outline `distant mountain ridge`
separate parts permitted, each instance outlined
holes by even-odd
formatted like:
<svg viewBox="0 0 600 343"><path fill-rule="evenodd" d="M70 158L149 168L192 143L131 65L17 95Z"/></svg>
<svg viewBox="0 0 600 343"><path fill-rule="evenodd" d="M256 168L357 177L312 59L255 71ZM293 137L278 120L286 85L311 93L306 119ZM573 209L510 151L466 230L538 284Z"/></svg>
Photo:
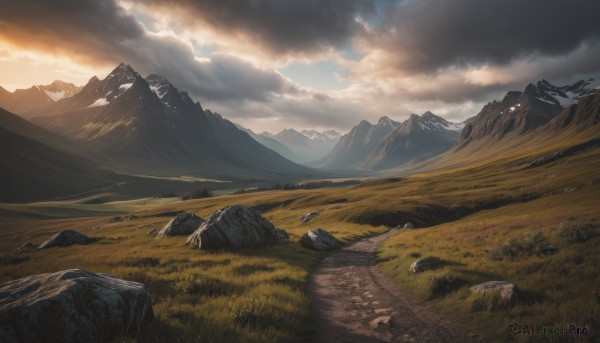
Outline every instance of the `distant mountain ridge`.
<svg viewBox="0 0 600 343"><path fill-rule="evenodd" d="M410 163L415 163L444 152L452 146L458 138L462 124L452 123L430 112L427 112L420 116L413 114L406 121L401 123L392 120L386 116L380 118L377 124L373 125L363 120L346 135L342 136L339 142L330 154L316 164L319 167L329 169L352 170L378 170L391 168Z"/></svg>
<svg viewBox="0 0 600 343"><path fill-rule="evenodd" d="M334 130L328 130L321 132L314 130L303 130L299 132L291 128L287 128L276 134L271 134L267 132L260 133L263 136L273 139L286 146L295 156L284 156L298 163L305 163L320 159L330 152L340 139L341 134Z"/></svg>
<svg viewBox="0 0 600 343"><path fill-rule="evenodd" d="M22 115L30 111L53 103L63 98L70 97L79 92L82 88L73 84L57 80L48 85L39 85L33 86L27 89L18 89L13 92L10 92L0 86L0 107L12 112L18 113Z"/></svg>
<svg viewBox="0 0 600 343"><path fill-rule="evenodd" d="M86 142L90 142L113 160L133 171L155 175L192 175L215 178L270 178L313 175L317 172L293 163L255 141L246 133L240 130L232 123L215 113L203 109L199 103L192 101L187 92L179 90L163 77L152 74L144 79L128 65L122 63L103 80L94 77L73 97L60 100L39 111L51 115L32 119L37 123L54 131Z"/></svg>

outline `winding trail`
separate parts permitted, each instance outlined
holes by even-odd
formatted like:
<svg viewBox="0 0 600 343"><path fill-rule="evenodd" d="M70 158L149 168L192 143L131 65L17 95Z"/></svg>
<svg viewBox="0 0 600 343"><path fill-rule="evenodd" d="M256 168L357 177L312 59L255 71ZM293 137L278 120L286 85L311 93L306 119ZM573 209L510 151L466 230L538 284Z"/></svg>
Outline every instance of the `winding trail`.
<svg viewBox="0 0 600 343"><path fill-rule="evenodd" d="M330 343L339 342L477 342L476 337L468 334L458 325L444 318L428 304L419 301L400 290L375 264L377 248L388 238L398 232L394 229L383 234L361 240L331 254L320 263L311 276L309 285L312 301L312 309L316 324L316 333L313 341Z"/></svg>

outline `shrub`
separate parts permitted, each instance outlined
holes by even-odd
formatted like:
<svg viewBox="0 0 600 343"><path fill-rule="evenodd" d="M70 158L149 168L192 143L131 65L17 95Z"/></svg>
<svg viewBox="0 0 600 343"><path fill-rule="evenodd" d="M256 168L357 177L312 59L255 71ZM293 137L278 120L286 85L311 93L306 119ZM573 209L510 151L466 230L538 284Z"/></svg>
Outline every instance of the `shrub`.
<svg viewBox="0 0 600 343"><path fill-rule="evenodd" d="M194 190L189 194L183 196L181 200L187 200L205 198L212 197L212 193L206 188L205 187L201 187Z"/></svg>
<svg viewBox="0 0 600 343"><path fill-rule="evenodd" d="M122 264L131 267L139 267L143 268L154 267L158 266L160 264L160 260L158 258L150 257L133 257L131 258L127 258L121 261Z"/></svg>
<svg viewBox="0 0 600 343"><path fill-rule="evenodd" d="M179 277L175 285L175 289L180 292L192 295L217 296L230 294L234 292L233 286L218 279L196 274L192 275L186 275Z"/></svg>
<svg viewBox="0 0 600 343"><path fill-rule="evenodd" d="M568 242L573 243L584 243L590 239L598 235L597 229L599 225L591 223L578 224L563 222L560 227L560 233Z"/></svg>
<svg viewBox="0 0 600 343"><path fill-rule="evenodd" d="M515 259L522 257L528 257L535 254L540 254L541 248L546 242L546 237L540 232L529 232L518 238L514 237L508 240L508 242L502 245L497 245L488 252L488 254L491 260L501 260L505 257L509 257Z"/></svg>
<svg viewBox="0 0 600 343"><path fill-rule="evenodd" d="M453 274L446 274L442 275L433 276L429 277L429 283L427 291L427 295L429 299L443 296L447 294L455 291L464 285L467 282Z"/></svg>

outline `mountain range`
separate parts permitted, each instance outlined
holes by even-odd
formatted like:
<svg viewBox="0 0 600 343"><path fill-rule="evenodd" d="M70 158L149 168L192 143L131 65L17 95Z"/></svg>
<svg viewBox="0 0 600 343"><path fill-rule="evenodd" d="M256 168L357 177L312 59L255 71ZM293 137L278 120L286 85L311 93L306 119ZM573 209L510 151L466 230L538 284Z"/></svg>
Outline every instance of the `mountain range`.
<svg viewBox="0 0 600 343"><path fill-rule="evenodd" d="M37 124L58 133L92 146L113 162L107 166L121 171L164 176L188 175L224 179L254 179L317 175L316 171L295 164L257 142L219 114L203 109L198 102L194 103L186 92L178 89L163 77L151 74L144 79L127 64L121 64L102 80L94 77L74 96L57 101L34 111L41 116L31 119Z"/></svg>
<svg viewBox="0 0 600 343"><path fill-rule="evenodd" d="M420 116L415 114L411 115L407 120L401 123L390 119L386 116L380 118L377 124L373 125L364 120L351 129L349 133L341 137L340 141L326 157L314 164L321 168L340 170L379 170L392 168L405 164L411 164L419 162L448 150L457 140L463 124L452 123L430 112L426 112Z"/></svg>
<svg viewBox="0 0 600 343"><path fill-rule="evenodd" d="M193 101L187 92L178 89L164 77L154 74L143 77L126 64L121 64L102 80L93 76L83 88L59 81L45 86L37 86L12 92L0 88L0 111L0 139L3 146L0 190L5 194L19 194L23 196L0 199L16 201L60 196L110 187L123 182L127 175L172 176L191 176L224 180L297 180L330 175L297 163L302 163L321 169L339 171L344 174L356 172L367 173L392 172L396 170L423 170L470 163L517 149L534 151L597 139L600 119L600 88L590 79L559 87L544 80L530 84L522 91L509 91L502 100L490 102L475 116L461 123L452 123L430 112L411 116L401 123L384 116L374 125L363 120L343 136L333 130L323 131L286 129L276 134L256 133L233 123Z"/></svg>
<svg viewBox="0 0 600 343"><path fill-rule="evenodd" d="M290 150L292 154L282 151L279 153L283 156L297 163L305 163L317 160L322 158L330 152L340 139L341 134L334 130L328 130L321 132L314 130L303 130L299 132L291 128L287 128L276 134L271 134L267 132L262 132L260 136L272 139L282 144Z"/></svg>
<svg viewBox="0 0 600 343"><path fill-rule="evenodd" d="M529 84L523 91L509 91L501 101L494 100L483 107L481 111L467 122L456 144L446 152L426 162L427 166L416 166L416 168L432 169L460 164L467 164L507 153L514 149L526 150L559 144L570 137L579 135L583 131L591 132L590 136L594 136L597 129L597 121L591 120L589 127L582 126L577 120L571 122L569 113L574 113L584 100L586 104L584 113L579 109L579 117L597 118L597 110L588 103L597 99L600 88L593 79L579 81L572 85L556 86L544 80Z"/></svg>
<svg viewBox="0 0 600 343"><path fill-rule="evenodd" d="M39 85L33 86L27 89L18 89L13 92L10 92L0 86L0 107L12 112L18 113L24 117L31 118L27 114L28 112L51 104L61 99L73 96L81 90L81 87L78 87L73 84L57 80L48 85Z"/></svg>

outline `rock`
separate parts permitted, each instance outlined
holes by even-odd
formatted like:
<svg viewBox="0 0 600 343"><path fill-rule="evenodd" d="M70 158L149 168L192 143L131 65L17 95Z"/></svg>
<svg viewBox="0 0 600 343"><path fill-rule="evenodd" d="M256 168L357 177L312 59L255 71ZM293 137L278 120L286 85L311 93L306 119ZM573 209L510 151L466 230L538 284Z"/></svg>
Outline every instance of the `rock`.
<svg viewBox="0 0 600 343"><path fill-rule="evenodd" d="M471 286L470 291L474 293L481 293L479 294L492 293L497 292L504 301L512 302L516 293L517 289L515 285L506 281L490 281L487 282Z"/></svg>
<svg viewBox="0 0 600 343"><path fill-rule="evenodd" d="M196 231L204 221L203 219L191 213L187 212L184 212L177 215L164 226L156 235L157 238L165 237L170 236L185 235L189 235Z"/></svg>
<svg viewBox="0 0 600 343"><path fill-rule="evenodd" d="M560 247L556 245L546 244L548 245L540 245L539 248L538 247L540 253L544 254L544 255L557 253L560 249Z"/></svg>
<svg viewBox="0 0 600 343"><path fill-rule="evenodd" d="M114 217L113 217L109 219L108 218L108 223L111 223L123 221L123 218L120 216L116 216Z"/></svg>
<svg viewBox="0 0 600 343"><path fill-rule="evenodd" d="M108 223L111 223L125 221L136 219L138 218L137 216L133 215L126 215L128 216L120 217L122 216L117 216L113 217L108 220Z"/></svg>
<svg viewBox="0 0 600 343"><path fill-rule="evenodd" d="M391 316L381 316L369 322L370 327L374 330L379 330L388 328L392 326L391 320Z"/></svg>
<svg viewBox="0 0 600 343"><path fill-rule="evenodd" d="M150 237L156 237L158 233L160 230L157 228L155 228L148 231L147 235Z"/></svg>
<svg viewBox="0 0 600 343"><path fill-rule="evenodd" d="M302 224L306 224L310 222L320 215L323 211L322 209L319 210L310 212L301 217L301 222Z"/></svg>
<svg viewBox="0 0 600 343"><path fill-rule="evenodd" d="M134 335L153 317L152 305L145 286L139 283L125 280L105 274L97 274L79 269L74 269L52 273L36 275L8 282L0 285L0 342L78 342L111 341L118 337Z"/></svg>
<svg viewBox="0 0 600 343"><path fill-rule="evenodd" d="M276 228L276 230L279 240L289 240L289 236L287 232L285 230L278 228Z"/></svg>
<svg viewBox="0 0 600 343"><path fill-rule="evenodd" d="M38 248L38 246L31 243L32 242L27 242L23 244L23 245L16 249L16 252L20 252L34 250Z"/></svg>
<svg viewBox="0 0 600 343"><path fill-rule="evenodd" d="M273 224L268 221L264 217L254 210L246 206L240 205L232 205L213 213L207 219L197 230L188 237L186 244L204 250L234 249L253 248L275 244L279 242L278 234Z"/></svg>
<svg viewBox="0 0 600 343"><path fill-rule="evenodd" d="M38 249L42 249L54 247L64 247L76 244L81 244L83 245L92 243L96 241L96 239L88 237L76 231L72 230L62 230L40 245Z"/></svg>
<svg viewBox="0 0 600 343"><path fill-rule="evenodd" d="M318 251L337 249L340 245L336 240L330 233L326 231L321 228L316 228L307 232L300 238L299 243L305 248L317 250Z"/></svg>
<svg viewBox="0 0 600 343"><path fill-rule="evenodd" d="M440 266L442 262L439 258L435 257L429 257L425 258L418 259L414 262L413 262L409 268L409 271L416 273L423 272L427 270L435 269L439 267Z"/></svg>
<svg viewBox="0 0 600 343"><path fill-rule="evenodd" d="M406 223L403 227L403 228L414 229L415 227L413 223L410 222Z"/></svg>

